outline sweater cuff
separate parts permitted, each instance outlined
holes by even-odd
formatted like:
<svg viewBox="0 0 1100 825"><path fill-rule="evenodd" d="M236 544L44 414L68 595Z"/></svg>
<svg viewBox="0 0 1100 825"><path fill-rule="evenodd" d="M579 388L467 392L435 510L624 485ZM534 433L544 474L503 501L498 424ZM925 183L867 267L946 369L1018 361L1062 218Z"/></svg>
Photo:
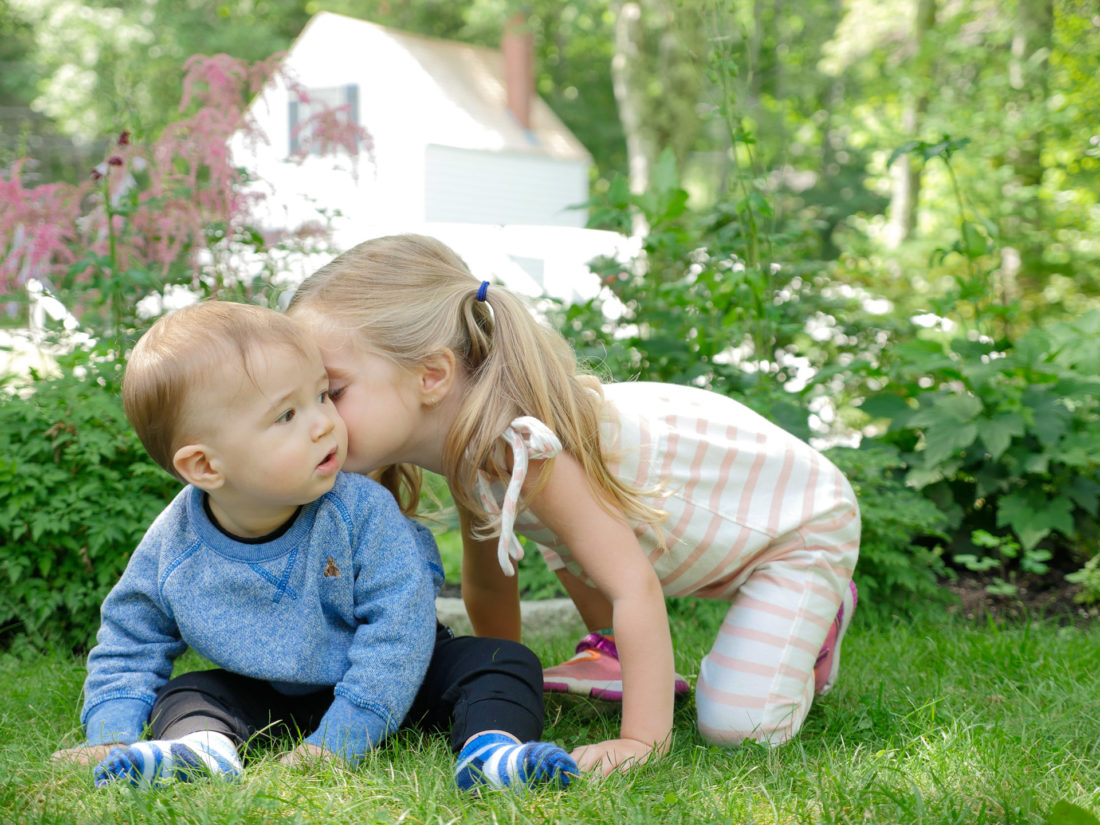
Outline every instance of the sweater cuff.
<svg viewBox="0 0 1100 825"><path fill-rule="evenodd" d="M140 739L151 709L149 703L138 699L125 698L105 701L95 706L88 714L84 724L88 745L111 744L129 744Z"/></svg>
<svg viewBox="0 0 1100 825"><path fill-rule="evenodd" d="M396 721L391 724L391 720L372 709L358 706L341 696L336 696L332 704L322 718L318 729L303 741L321 747L339 755L354 765L372 748L377 745L399 725Z"/></svg>

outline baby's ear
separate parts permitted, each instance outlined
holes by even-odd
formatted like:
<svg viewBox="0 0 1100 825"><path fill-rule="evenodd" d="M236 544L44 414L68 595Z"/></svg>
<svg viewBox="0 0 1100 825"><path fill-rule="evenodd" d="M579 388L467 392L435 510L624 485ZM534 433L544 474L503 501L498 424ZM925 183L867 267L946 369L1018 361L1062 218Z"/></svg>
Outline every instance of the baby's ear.
<svg viewBox="0 0 1100 825"><path fill-rule="evenodd" d="M219 488L224 482L224 478L210 448L201 444L189 444L181 447L177 450L173 458L173 464L176 470L185 481L205 491L209 491Z"/></svg>

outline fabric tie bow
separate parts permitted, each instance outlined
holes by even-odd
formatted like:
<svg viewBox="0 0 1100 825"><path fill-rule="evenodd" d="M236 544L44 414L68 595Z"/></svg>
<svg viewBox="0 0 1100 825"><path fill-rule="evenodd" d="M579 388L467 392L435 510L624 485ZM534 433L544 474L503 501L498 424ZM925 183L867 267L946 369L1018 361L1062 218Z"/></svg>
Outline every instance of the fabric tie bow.
<svg viewBox="0 0 1100 825"><path fill-rule="evenodd" d="M500 436L511 445L513 456L512 473L502 502L499 507L500 519L500 534L498 544L498 561L505 576L515 576L515 567L511 561L523 559L524 551L513 531L523 484L526 478L530 459L547 459L558 455L562 449L561 442L548 426L538 419L530 416L515 418ZM479 496L487 511L492 512L498 509L486 479L482 474L479 478Z"/></svg>

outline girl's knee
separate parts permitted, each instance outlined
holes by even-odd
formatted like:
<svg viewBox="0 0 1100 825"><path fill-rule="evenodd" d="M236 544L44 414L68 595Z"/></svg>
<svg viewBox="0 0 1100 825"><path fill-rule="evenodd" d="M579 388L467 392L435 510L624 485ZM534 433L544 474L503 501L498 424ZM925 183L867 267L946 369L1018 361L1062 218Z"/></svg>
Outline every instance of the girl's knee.
<svg viewBox="0 0 1100 825"><path fill-rule="evenodd" d="M808 706L786 702L778 703L752 703L742 706L708 701L697 693L697 723L700 734L708 743L726 747L736 747L748 741L773 746L784 744L797 735L808 712Z"/></svg>
<svg viewBox="0 0 1100 825"><path fill-rule="evenodd" d="M760 745L783 745L794 737L802 726L801 721L797 724L790 722L775 724L769 724L746 718L703 720L702 715L698 721L698 732L709 744L727 748L734 748L747 742L756 742Z"/></svg>

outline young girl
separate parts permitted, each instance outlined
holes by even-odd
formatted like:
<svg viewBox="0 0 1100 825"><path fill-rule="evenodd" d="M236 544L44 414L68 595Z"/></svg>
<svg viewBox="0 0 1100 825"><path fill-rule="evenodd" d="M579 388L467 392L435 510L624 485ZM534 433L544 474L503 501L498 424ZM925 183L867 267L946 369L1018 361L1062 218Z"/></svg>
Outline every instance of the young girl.
<svg viewBox="0 0 1100 825"><path fill-rule="evenodd" d="M699 730L708 741L732 745L748 739L777 744L797 734L814 697L830 689L838 670L840 642L856 604L852 575L858 552L860 521L854 494L843 476L818 452L729 398L698 389L647 383L606 385L577 372L575 356L561 335L539 324L515 295L474 277L453 250L430 238L408 235L369 240L339 257L302 283L288 311L309 326L320 344L334 399L350 433L346 470L374 474L395 493L407 513L416 506L420 467L445 475L459 511L464 542L462 593L477 634L519 639L519 598L512 560L523 556L515 532L535 540L592 631L569 662L545 671L546 687L622 699L621 737L574 750L579 768L604 772L642 762L669 748L676 680L664 596L698 596L732 603L713 647L701 663L696 688Z"/></svg>

